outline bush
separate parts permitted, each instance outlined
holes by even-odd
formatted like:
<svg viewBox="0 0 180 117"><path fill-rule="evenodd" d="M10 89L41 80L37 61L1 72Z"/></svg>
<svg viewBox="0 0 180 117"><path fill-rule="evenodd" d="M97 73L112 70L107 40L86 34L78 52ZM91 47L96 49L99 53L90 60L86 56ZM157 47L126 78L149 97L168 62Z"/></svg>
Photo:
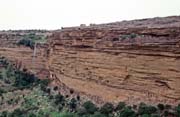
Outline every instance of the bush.
<svg viewBox="0 0 180 117"><path fill-rule="evenodd" d="M126 106L125 102L119 102L116 108L116 110L121 110Z"/></svg>
<svg viewBox="0 0 180 117"><path fill-rule="evenodd" d="M19 45L23 45L31 48L32 50L34 48L34 44L35 44L32 40L28 39L23 39L19 41L18 44Z"/></svg>
<svg viewBox="0 0 180 117"><path fill-rule="evenodd" d="M77 100L74 98L72 98L69 105L70 107L70 109L75 110L77 106Z"/></svg>
<svg viewBox="0 0 180 117"><path fill-rule="evenodd" d="M8 117L8 112L7 111L3 111L0 115L0 117Z"/></svg>
<svg viewBox="0 0 180 117"><path fill-rule="evenodd" d="M176 112L178 117L180 117L180 103L176 108Z"/></svg>
<svg viewBox="0 0 180 117"><path fill-rule="evenodd" d="M0 88L0 96L4 95L2 94L5 93L7 92L5 90Z"/></svg>
<svg viewBox="0 0 180 117"><path fill-rule="evenodd" d="M99 112L95 112L91 117L105 117L105 115L104 115Z"/></svg>
<svg viewBox="0 0 180 117"><path fill-rule="evenodd" d="M119 117L136 117L136 113L132 110L126 107L126 108L123 109L122 112L121 111Z"/></svg>
<svg viewBox="0 0 180 117"><path fill-rule="evenodd" d="M87 113L92 114L94 114L98 109L95 104L94 104L90 101L85 102L82 106L85 108L85 109Z"/></svg>
<svg viewBox="0 0 180 117"><path fill-rule="evenodd" d="M60 94L57 94L55 97L55 104L59 105L57 104L63 104L65 100L64 96Z"/></svg>
<svg viewBox="0 0 180 117"><path fill-rule="evenodd" d="M19 109L15 109L10 115L12 116L10 117L24 117L24 112L23 111Z"/></svg>
<svg viewBox="0 0 180 117"><path fill-rule="evenodd" d="M37 83L38 79L37 77L36 77L32 74L27 73L20 71L16 71L15 76L15 81L14 86L18 87L19 88L28 88L32 86L34 84L32 83Z"/></svg>
<svg viewBox="0 0 180 117"><path fill-rule="evenodd" d="M143 114L142 117L151 117L151 116L147 114Z"/></svg>
<svg viewBox="0 0 180 117"><path fill-rule="evenodd" d="M58 89L58 86L56 86L52 89L55 91L59 90Z"/></svg>
<svg viewBox="0 0 180 117"><path fill-rule="evenodd" d="M158 114L152 114L151 117L162 117Z"/></svg>
<svg viewBox="0 0 180 117"><path fill-rule="evenodd" d="M74 113L64 113L59 116L60 117L77 117L79 116Z"/></svg>
<svg viewBox="0 0 180 117"><path fill-rule="evenodd" d="M100 112L106 115L107 115L113 112L114 108L113 104L109 103L104 104L102 107L101 106Z"/></svg>
<svg viewBox="0 0 180 117"><path fill-rule="evenodd" d="M130 36L130 38L136 38L138 36L134 33L131 33Z"/></svg>
<svg viewBox="0 0 180 117"><path fill-rule="evenodd" d="M79 102L80 100L80 96L78 94L77 97L76 97Z"/></svg>
<svg viewBox="0 0 180 117"><path fill-rule="evenodd" d="M158 109L162 111L163 109L164 111L164 107L165 108L163 104L158 104L157 107L160 108Z"/></svg>
<svg viewBox="0 0 180 117"><path fill-rule="evenodd" d="M145 104L140 104L138 111L138 114L142 115L145 114L152 114L157 112L157 108L153 106L148 106Z"/></svg>

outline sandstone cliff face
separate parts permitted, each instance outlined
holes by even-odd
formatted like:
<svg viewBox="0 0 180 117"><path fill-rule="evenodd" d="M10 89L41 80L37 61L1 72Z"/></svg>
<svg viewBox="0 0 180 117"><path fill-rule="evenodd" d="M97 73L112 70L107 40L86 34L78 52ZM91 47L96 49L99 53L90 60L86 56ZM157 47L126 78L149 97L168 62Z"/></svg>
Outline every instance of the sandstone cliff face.
<svg viewBox="0 0 180 117"><path fill-rule="evenodd" d="M53 80L55 85L61 85L61 93L64 89L65 92L72 88L76 92L91 98L93 100L98 103L107 102L107 101L116 103L120 101L125 101L132 104L141 102L152 103L166 103L173 104L180 103L180 17L170 17L168 18L162 18L138 20L128 22L126 21L119 23L119 22L107 24L96 25L85 27L64 28L61 30L54 32L47 44L42 45L38 45L36 56L33 56L33 50L27 47L18 46L13 44L18 41L17 35L11 36L8 34L0 34L0 55L4 56L13 62L18 67L22 69L25 68L29 71L37 75L41 78L47 77Z"/></svg>
<svg viewBox="0 0 180 117"><path fill-rule="evenodd" d="M103 28L97 26L95 27L86 27L66 28L59 31L55 32L50 41L49 70L56 75L56 78L69 87L77 91L90 96L97 102L100 100L113 102L124 101L131 103L140 103L138 102L155 103L160 102L173 104L180 102L180 37L180 27L146 28L130 28L126 29L120 28Z"/></svg>

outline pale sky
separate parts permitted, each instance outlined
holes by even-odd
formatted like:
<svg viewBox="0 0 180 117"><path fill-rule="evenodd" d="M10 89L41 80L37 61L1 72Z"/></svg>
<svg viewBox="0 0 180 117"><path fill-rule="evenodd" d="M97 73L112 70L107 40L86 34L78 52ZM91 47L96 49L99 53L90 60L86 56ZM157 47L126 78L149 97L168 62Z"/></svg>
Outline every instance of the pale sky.
<svg viewBox="0 0 180 117"><path fill-rule="evenodd" d="M81 24L86 24L95 23L95 24L112 22L124 20L128 20L145 18L158 17L177 15L180 15L180 0L0 0L0 30L17 29L59 29L62 27L73 26L77 26Z"/></svg>

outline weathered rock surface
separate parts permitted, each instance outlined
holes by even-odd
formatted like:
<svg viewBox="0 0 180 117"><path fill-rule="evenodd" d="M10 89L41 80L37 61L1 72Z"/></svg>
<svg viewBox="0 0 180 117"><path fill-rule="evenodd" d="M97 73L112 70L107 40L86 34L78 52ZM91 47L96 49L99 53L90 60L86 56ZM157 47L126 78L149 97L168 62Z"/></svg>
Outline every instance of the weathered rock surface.
<svg viewBox="0 0 180 117"><path fill-rule="evenodd" d="M120 101L125 101L132 104L141 102L152 103L164 103L175 104L180 103L180 17L170 17L166 18L159 18L120 22L89 26L65 28L54 32L47 45L39 46L37 49L37 54L33 62L33 50L23 47L16 47L12 48L2 47L0 49L0 54L15 62L16 65L21 65L18 67L26 68L30 71L42 77L49 77L55 81L55 84L60 84L69 89L73 89L82 95L86 95L98 103L110 101L116 103Z"/></svg>
<svg viewBox="0 0 180 117"><path fill-rule="evenodd" d="M50 41L49 70L54 73L59 80L69 87L84 94L92 96L96 101L100 100L113 102L124 101L131 103L137 103L142 101L148 103L155 103L160 102L173 104L180 102L180 32L179 21L177 25L173 27L166 23L164 26L146 28L148 27L138 27L123 29L125 28L120 26L112 27L107 27L100 25L85 27L65 28L59 31L55 32Z"/></svg>

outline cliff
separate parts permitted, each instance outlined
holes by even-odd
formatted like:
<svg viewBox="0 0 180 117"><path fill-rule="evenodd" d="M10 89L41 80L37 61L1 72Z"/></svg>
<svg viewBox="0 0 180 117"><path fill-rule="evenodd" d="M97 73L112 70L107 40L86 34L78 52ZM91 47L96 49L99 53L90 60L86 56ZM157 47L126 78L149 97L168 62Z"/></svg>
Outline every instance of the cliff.
<svg viewBox="0 0 180 117"><path fill-rule="evenodd" d="M155 24L150 23L146 25L145 23L139 28L135 22L132 26L123 27L121 24L104 24L84 27L64 28L61 30L55 32L49 41L50 44L49 49L49 70L56 76L55 79L57 79L67 86L83 94L88 95L97 102L100 101L108 101L117 103L119 101L125 101L129 103L140 103L138 102L155 103L159 102L175 104L180 102L180 54L180 26L179 17L175 17L177 22L173 21L174 17L171 17L168 23L161 24L160 26Z"/></svg>
<svg viewBox="0 0 180 117"><path fill-rule="evenodd" d="M0 44L0 55L4 56L13 62L18 67L22 69L24 68L42 78L48 77L54 81L53 84L61 86L60 91L65 93L69 92L69 89L81 95L89 98L98 103L109 102L116 103L120 101L124 101L131 104L135 104L142 102L153 104L158 103L164 103L175 104L180 103L180 17L175 17L159 18L117 22L113 23L87 26L63 28L60 30L54 31L46 44L38 45L37 48L36 56L33 56L34 50L27 47L19 46L12 44L10 40L7 44L3 44L4 35L0 37L2 44ZM14 46L4 46L10 44Z"/></svg>

